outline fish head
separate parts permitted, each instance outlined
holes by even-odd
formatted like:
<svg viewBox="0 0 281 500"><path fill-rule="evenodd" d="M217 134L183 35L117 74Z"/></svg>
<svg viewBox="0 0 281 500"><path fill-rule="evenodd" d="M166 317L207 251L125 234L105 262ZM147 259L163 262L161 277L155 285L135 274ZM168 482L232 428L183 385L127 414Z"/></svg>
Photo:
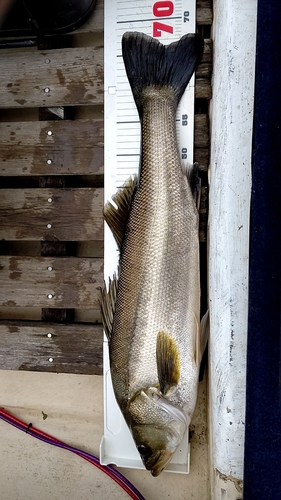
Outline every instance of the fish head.
<svg viewBox="0 0 281 500"><path fill-rule="evenodd" d="M179 445L189 424L189 420L181 408L177 407L166 398L155 387L151 387L139 391L130 401L128 410L129 414L128 422L137 448L146 469L150 471L153 476L158 476L166 466Z"/></svg>

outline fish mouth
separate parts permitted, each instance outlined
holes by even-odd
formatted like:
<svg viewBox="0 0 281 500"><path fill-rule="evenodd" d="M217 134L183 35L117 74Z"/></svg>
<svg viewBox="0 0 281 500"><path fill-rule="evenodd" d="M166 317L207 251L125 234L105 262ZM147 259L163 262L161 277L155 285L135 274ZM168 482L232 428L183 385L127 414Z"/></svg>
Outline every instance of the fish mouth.
<svg viewBox="0 0 281 500"><path fill-rule="evenodd" d="M159 476L164 469L172 457L173 453L168 451L162 451L164 452L159 451L158 453L149 458L146 462L143 460L145 466L147 470L151 472L152 476L155 477Z"/></svg>

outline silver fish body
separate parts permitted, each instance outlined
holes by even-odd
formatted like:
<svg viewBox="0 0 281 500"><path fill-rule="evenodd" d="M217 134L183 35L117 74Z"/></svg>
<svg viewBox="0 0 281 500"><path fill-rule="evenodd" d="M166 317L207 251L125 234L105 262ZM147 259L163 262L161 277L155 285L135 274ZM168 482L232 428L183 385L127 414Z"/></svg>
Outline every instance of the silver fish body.
<svg viewBox="0 0 281 500"><path fill-rule="evenodd" d="M123 56L128 76L140 114L142 126L141 161L139 177L133 186L128 184L114 201L121 200L127 189L132 191L131 197L127 202L127 217L119 234L120 256L118 282L110 283L115 293L103 291L102 310L109 339L110 366L113 386L117 401L129 427L146 468L156 477L163 470L181 441L192 416L196 402L200 359L200 297L199 262L198 212L188 177L182 168L176 138L175 118L178 102L201 55L203 46L201 38L196 35L189 35L176 44L172 44L170 53L158 42L140 33L128 33L123 36ZM184 75L185 79L178 94L175 83L159 76L159 69L155 69L157 76L142 76L140 85L136 67L143 64L142 57L155 50L159 58L177 59L177 49L184 60L183 51L191 50L190 61L186 62L190 76ZM105 217L115 235L118 231L118 211L109 203L105 210ZM111 216L114 210L117 221L113 222ZM108 311L111 307L111 320L108 319Z"/></svg>

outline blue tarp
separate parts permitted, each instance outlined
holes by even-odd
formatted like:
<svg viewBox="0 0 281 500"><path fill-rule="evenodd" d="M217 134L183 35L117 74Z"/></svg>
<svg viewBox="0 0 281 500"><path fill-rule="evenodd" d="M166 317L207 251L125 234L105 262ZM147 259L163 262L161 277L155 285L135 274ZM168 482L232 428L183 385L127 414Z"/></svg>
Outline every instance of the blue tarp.
<svg viewBox="0 0 281 500"><path fill-rule="evenodd" d="M281 42L281 7L280 0L258 0L255 102L253 135L252 196L250 241L249 304L247 365L246 406L245 458L244 469L244 500L281 500L281 339L280 335L281 305Z"/></svg>

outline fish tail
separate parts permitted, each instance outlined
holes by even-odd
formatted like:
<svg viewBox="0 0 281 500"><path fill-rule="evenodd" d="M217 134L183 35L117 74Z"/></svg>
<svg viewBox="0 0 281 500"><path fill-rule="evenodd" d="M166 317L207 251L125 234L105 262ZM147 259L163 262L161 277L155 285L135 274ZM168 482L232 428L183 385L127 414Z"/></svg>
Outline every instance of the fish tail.
<svg viewBox="0 0 281 500"><path fill-rule="evenodd" d="M128 32L123 35L122 42L122 53L126 71L132 90L135 101L140 115L142 114L142 94L144 89L149 86L160 87L168 86L174 88L175 98L175 104L178 104L193 73L202 56L204 43L202 37L198 34L189 34L185 35L178 41L165 46L157 40L149 36L139 32Z"/></svg>

